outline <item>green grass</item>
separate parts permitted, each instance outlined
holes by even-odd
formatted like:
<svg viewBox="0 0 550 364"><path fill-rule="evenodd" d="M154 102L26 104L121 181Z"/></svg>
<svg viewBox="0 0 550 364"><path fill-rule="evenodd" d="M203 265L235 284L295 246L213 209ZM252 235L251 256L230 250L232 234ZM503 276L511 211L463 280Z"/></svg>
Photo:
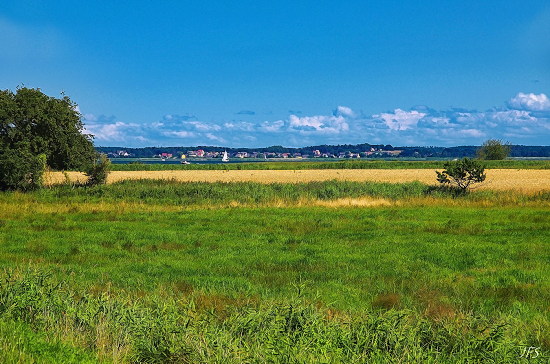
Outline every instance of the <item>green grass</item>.
<svg viewBox="0 0 550 364"><path fill-rule="evenodd" d="M251 182L213 183L189 182L180 182L168 180L146 180L136 181L128 180L109 185L96 186L91 188L75 188L71 186L58 186L29 195L16 194L0 196L0 201L11 201L15 198L31 199L37 202L55 202L64 201L68 203L83 202L114 202L118 201L187 206L192 205L208 206L214 204L227 204L233 201L241 203L262 204L282 200L289 203L298 201L302 199L314 199L327 200L340 198L370 196L375 197L396 199L406 197L419 197L431 195L440 195L450 196L454 191L436 188L415 182L401 184L383 183L371 183L336 181L315 182L294 184L290 183L284 184L279 183L265 184Z"/></svg>
<svg viewBox="0 0 550 364"><path fill-rule="evenodd" d="M192 207L200 206L205 207L229 205L233 202L254 206L265 205L281 202L291 205L303 200L313 201L318 200L327 201L345 198L355 198L368 197L395 200L405 200L429 198L437 199L436 203L467 203L483 202L493 205L509 204L513 205L534 203L550 205L550 191L543 191L529 195L511 192L502 193L489 190L477 191L464 195L459 190L427 185L419 182L400 183L357 182L336 180L304 183L275 183L269 184L250 182L217 182L213 183L193 182L179 182L171 180L127 180L108 185L102 185L91 187L77 187L70 185L61 185L41 190L31 194L11 193L0 194L0 203L12 205L19 203L25 206L35 203L44 204L50 203L55 204L118 203L127 203L160 204L165 206Z"/></svg>
<svg viewBox="0 0 550 364"><path fill-rule="evenodd" d="M0 193L0 263L5 269L0 285L0 345L27 358L90 358L110 362L381 362L456 363L486 362L517 363L522 346L537 346L546 358L550 349L548 305L550 298L550 197L547 192L532 196L484 191L461 195L415 183L401 185L343 182L280 185L244 184L202 184L150 181L135 181L91 188L57 187L28 194ZM314 201L364 196L389 199L395 205L365 208L312 206ZM243 202L244 207L228 207L231 201ZM11 339L7 333L13 329L21 339ZM293 202L306 200L312 204L298 207ZM33 347L46 347L39 353Z"/></svg>
<svg viewBox="0 0 550 364"><path fill-rule="evenodd" d="M0 322L0 362L5 363L90 363L97 362L96 356L93 353L85 351L63 343L59 340L48 338L45 333L36 332L27 324L21 321L14 321L6 318L4 314Z"/></svg>
<svg viewBox="0 0 550 364"><path fill-rule="evenodd" d="M347 160L341 161L318 162L316 161L284 162L267 162L216 164L192 164L188 165L174 164L141 164L137 163L125 164L112 164L112 170L117 171L147 171L170 170L295 170L318 169L442 169L445 161L412 161L390 160ZM483 161L487 168L520 169L550 169L550 160L500 160L498 161Z"/></svg>

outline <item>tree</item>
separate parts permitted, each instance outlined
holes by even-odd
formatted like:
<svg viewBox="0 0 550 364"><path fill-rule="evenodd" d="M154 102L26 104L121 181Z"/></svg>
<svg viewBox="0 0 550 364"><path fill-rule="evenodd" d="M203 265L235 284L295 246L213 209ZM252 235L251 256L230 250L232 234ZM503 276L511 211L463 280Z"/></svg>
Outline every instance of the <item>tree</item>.
<svg viewBox="0 0 550 364"><path fill-rule="evenodd" d="M436 171L437 177L437 181L445 185L451 185L459 188L463 191L467 191L471 184L483 182L486 179L485 168L479 161L468 158L464 158L456 161L449 161L444 164L444 169L442 172Z"/></svg>
<svg viewBox="0 0 550 364"><path fill-rule="evenodd" d="M67 169L86 170L98 158L92 142L92 136L83 133L84 129L81 119L81 115L76 104L68 97L64 95L59 99L45 95L41 90L21 87L15 93L9 90L0 91L0 171L11 177L2 178L0 189L26 189L21 186L35 186L42 180L32 177L30 183L27 177L36 175L40 162L39 155L45 155L45 164L54 169L63 170ZM17 183L16 178L24 178Z"/></svg>
<svg viewBox="0 0 550 364"><path fill-rule="evenodd" d="M500 140L496 139L489 139L483 143L481 147L477 151L477 155L478 159L485 160L502 160L507 158L510 153L511 149L510 143L504 143Z"/></svg>
<svg viewBox="0 0 550 364"><path fill-rule="evenodd" d="M26 144L32 155L45 154L47 159L47 165L54 169L82 169L93 162L97 155L92 142L92 136L83 133L82 116L78 110L77 106L67 95L59 99L47 96L38 89L18 88L16 94L8 90L0 91L0 142L9 149L15 149L22 143Z"/></svg>

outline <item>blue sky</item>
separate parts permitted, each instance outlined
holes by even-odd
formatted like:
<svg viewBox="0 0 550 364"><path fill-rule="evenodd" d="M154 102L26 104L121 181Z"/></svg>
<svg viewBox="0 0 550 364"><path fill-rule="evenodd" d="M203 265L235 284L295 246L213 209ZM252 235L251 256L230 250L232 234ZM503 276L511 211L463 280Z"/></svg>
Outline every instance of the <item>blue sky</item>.
<svg viewBox="0 0 550 364"><path fill-rule="evenodd" d="M53 97L63 91L79 104L87 130L95 135L96 146L202 145L245 146L380 143L398 145L450 145L479 144L488 138L499 138L517 144L550 144L550 7L548 1L354 1L161 1L5 1L0 4L0 89L14 89L19 85L38 87Z"/></svg>

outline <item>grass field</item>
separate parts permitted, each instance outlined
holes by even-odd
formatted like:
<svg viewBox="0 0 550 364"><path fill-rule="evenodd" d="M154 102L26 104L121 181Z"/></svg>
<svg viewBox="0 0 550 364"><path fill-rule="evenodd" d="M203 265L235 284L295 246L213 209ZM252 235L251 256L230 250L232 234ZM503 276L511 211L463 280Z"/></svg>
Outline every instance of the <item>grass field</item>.
<svg viewBox="0 0 550 364"><path fill-rule="evenodd" d="M174 164L148 164L140 163L118 164L113 164L113 170L118 171L151 171L174 170L300 170L323 169L442 169L446 161L421 161L399 160L348 160L338 161L274 161L249 163L245 162L239 163L193 164L188 165ZM483 162L487 168L496 169L550 169L550 160L496 160Z"/></svg>
<svg viewBox="0 0 550 364"><path fill-rule="evenodd" d="M465 195L420 183L386 183L339 181L300 183L182 183L174 181L126 181L88 188L63 185L27 194L0 193L0 262L5 269L0 281L0 362L255 362L338 362L497 363L546 362L550 348L550 189L530 193L481 190ZM528 360L519 358L524 347L539 347L540 357Z"/></svg>
<svg viewBox="0 0 550 364"><path fill-rule="evenodd" d="M125 180L148 179L156 179L173 180L183 182L247 182L270 183L303 183L307 182L337 180L362 182L366 181L398 183L418 181L428 184L436 184L435 171L428 169L333 169L326 170L318 169L316 170L185 170L157 171L115 171L110 174L108 181L111 183ZM550 190L550 169L544 170L493 169L487 171L487 180L477 187L481 189L504 190L520 190L524 192L535 192L543 190ZM68 177L72 181L85 181L85 176L77 172L50 172L45 179L48 185L64 183Z"/></svg>

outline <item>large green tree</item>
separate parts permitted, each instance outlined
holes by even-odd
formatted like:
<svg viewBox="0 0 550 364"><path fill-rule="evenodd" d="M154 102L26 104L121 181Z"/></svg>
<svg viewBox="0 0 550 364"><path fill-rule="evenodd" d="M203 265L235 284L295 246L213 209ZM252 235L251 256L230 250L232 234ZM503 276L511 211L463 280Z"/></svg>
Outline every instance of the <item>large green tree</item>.
<svg viewBox="0 0 550 364"><path fill-rule="evenodd" d="M53 169L83 169L90 165L97 156L92 141L92 136L83 133L83 124L76 104L67 96L56 98L45 95L40 89L24 88L18 88L15 93L9 90L0 91L0 141L5 149L12 149L26 148L32 155L46 154L46 164Z"/></svg>
<svg viewBox="0 0 550 364"><path fill-rule="evenodd" d="M14 92L7 90L0 91L0 172L0 189L27 189L34 188L39 185L39 166L44 165L43 158L49 167L60 170L72 169L79 170L88 170L97 158L98 155L94 148L91 135L85 134L81 116L76 104L68 97L64 95L60 98L51 97L45 94L39 89L21 87Z"/></svg>

